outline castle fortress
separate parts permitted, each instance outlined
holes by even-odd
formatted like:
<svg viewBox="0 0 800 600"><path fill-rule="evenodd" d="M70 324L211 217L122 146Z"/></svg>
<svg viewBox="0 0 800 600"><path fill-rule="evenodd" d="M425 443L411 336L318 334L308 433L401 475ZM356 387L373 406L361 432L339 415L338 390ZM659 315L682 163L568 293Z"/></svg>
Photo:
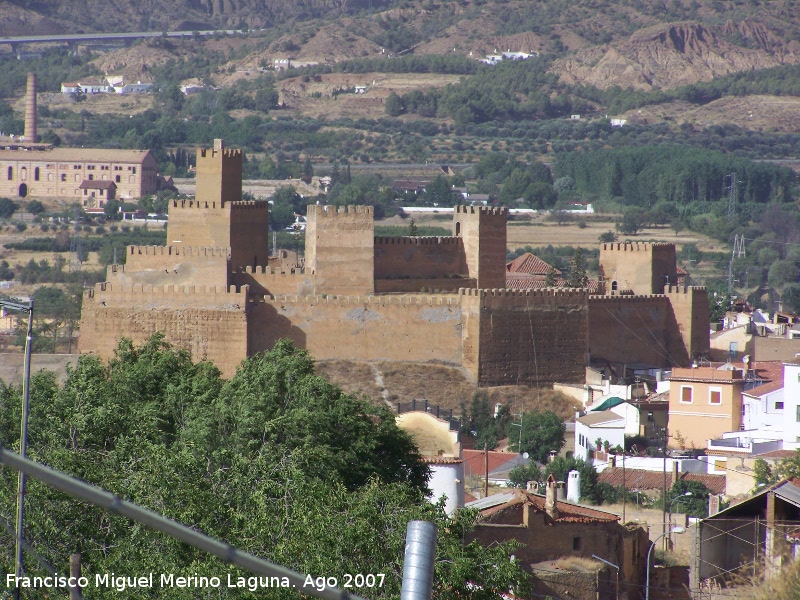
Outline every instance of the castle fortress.
<svg viewBox="0 0 800 600"><path fill-rule="evenodd" d="M608 295L589 295L586 289L504 290L507 213L505 208L457 207L453 214L452 237L375 237L373 208L362 206L339 207L312 205L308 206L304 268L290 268L268 253L268 203L241 201L241 151L227 148L217 139L213 148L198 150L196 199L171 202L166 247L128 247L126 264L110 268L109 281L97 285L84 296L79 350L110 358L121 335L140 342L161 330L172 344L190 351L196 360L210 359L229 377L245 357L272 347L279 338L289 338L316 358L413 362L435 361L465 369L480 385L545 385L555 381L583 383L588 360L666 367L689 364L691 357L708 351L708 301L704 288L678 288L673 244L605 244L601 250L601 267L609 288Z"/></svg>

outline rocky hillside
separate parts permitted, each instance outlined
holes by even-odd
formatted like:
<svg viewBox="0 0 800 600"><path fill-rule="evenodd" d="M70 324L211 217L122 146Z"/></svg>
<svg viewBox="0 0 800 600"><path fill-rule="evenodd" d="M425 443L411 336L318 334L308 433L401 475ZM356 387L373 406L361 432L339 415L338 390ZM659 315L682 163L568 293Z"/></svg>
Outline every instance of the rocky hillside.
<svg viewBox="0 0 800 600"><path fill-rule="evenodd" d="M0 35L59 32L193 29L223 27L265 29L257 35L265 36L249 56L236 56L227 67L232 73L271 63L274 58L289 56L297 60L328 63L392 53L455 54L477 58L497 51L510 50L561 54L551 70L565 82L589 84L602 88L668 89L713 78L725 74L800 62L800 13L792 0L741 0L733 3L714 0L667 0L658 3L641 0L463 0L195 0L36 0L0 0ZM124 52L113 60L126 62Z"/></svg>

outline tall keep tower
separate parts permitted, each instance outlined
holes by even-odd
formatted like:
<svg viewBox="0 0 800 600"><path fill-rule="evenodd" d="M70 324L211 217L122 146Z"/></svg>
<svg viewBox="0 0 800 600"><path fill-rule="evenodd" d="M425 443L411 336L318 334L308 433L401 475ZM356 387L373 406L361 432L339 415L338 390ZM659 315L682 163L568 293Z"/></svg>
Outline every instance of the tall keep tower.
<svg viewBox="0 0 800 600"><path fill-rule="evenodd" d="M467 268L469 277L477 280L477 287L485 289L506 288L505 275L507 237L507 208L465 206L455 206L452 236L462 238Z"/></svg>
<svg viewBox="0 0 800 600"><path fill-rule="evenodd" d="M37 85L35 73L29 72L27 75L27 81L25 111L24 135L25 141L32 143L37 141L37 104L36 89Z"/></svg>
<svg viewBox="0 0 800 600"><path fill-rule="evenodd" d="M167 244L171 246L230 248L231 268L264 266L268 265L268 203L261 201L242 201L241 181L242 173L242 150L226 149L222 140L215 140L213 149L199 149L197 155L196 195L194 200L174 200L170 206L167 236Z"/></svg>
<svg viewBox="0 0 800 600"><path fill-rule="evenodd" d="M315 292L321 294L370 294L374 292L374 215L372 206L351 206L345 207L308 205L305 256L306 273L315 275Z"/></svg>
<svg viewBox="0 0 800 600"><path fill-rule="evenodd" d="M654 244L625 242L626 243L605 243L601 245L599 259L601 274L604 280L606 292L611 293L624 290L631 290L636 294L646 295L663 293L665 285L677 285L675 244L655 243Z"/></svg>

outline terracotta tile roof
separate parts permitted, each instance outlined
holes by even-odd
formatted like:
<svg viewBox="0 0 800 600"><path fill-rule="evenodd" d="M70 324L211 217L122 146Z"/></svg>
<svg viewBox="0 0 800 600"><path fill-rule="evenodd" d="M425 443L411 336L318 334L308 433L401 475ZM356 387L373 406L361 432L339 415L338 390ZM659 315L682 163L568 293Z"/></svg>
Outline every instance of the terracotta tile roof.
<svg viewBox="0 0 800 600"><path fill-rule="evenodd" d="M122 163L141 164L146 155L150 154L149 150L102 149L95 148L55 148L50 150L36 151L0 150L0 160L17 160L48 161L69 163L80 162L115 163Z"/></svg>
<svg viewBox="0 0 800 600"><path fill-rule="evenodd" d="M748 390L744 393L749 396L754 397L762 396L780 389L784 387L783 371L783 361L758 361L750 364L754 366L755 376L764 382L763 384Z"/></svg>
<svg viewBox="0 0 800 600"><path fill-rule="evenodd" d="M530 253L526 253L507 263L506 268L507 272L512 273L524 273L530 275L536 275L545 276L554 269L556 275L560 275L563 273L559 270L554 268L543 260Z"/></svg>
<svg viewBox="0 0 800 600"><path fill-rule="evenodd" d="M780 450L775 450L756 455L755 458L761 458L767 460L778 460L786 458L791 458L797 456L797 452L793 450L783 449L778 449Z"/></svg>
<svg viewBox="0 0 800 600"><path fill-rule="evenodd" d="M557 501L558 517L554 522L579 522L584 523L617 522L621 519L618 515L604 511L562 501ZM519 510L521 519L521 513L520 508L524 505L531 505L537 513L545 513L545 496L516 489L514 493L514 499L501 505L488 508L481 511L481 517L490 523L493 515L510 510Z"/></svg>
<svg viewBox="0 0 800 600"><path fill-rule="evenodd" d="M462 459L465 465L465 471L472 473L483 473L485 470L485 453L481 450L465 450L462 450ZM517 453L489 451L489 472L493 472L500 467L518 456Z"/></svg>
<svg viewBox="0 0 800 600"><path fill-rule="evenodd" d="M423 456L421 461L430 464L459 464L463 462L461 459L455 457L439 456Z"/></svg>
<svg viewBox="0 0 800 600"><path fill-rule="evenodd" d="M511 289L544 289L548 287L544 278L538 275L534 275L522 273L516 273L506 272L506 288ZM589 293L594 294L599 292L601 283L597 280L589 279L587 285ZM566 280L562 278L556 278L556 287L566 287Z"/></svg>
<svg viewBox="0 0 800 600"><path fill-rule="evenodd" d="M85 180L80 184L79 189L107 189L116 188L116 184L112 181L90 180Z"/></svg>
<svg viewBox="0 0 800 600"><path fill-rule="evenodd" d="M639 469L633 469L627 468L624 474L624 484L627 489L650 490L662 490L664 481L663 471L650 471ZM726 479L724 475L719 475L700 473L679 473L679 480L688 481L695 481L703 484L713 493L719 494L725 492ZM623 485L623 468L617 467L604 470L598 477L598 483L607 483L615 487ZM673 486L672 471L667 471L667 487Z"/></svg>
<svg viewBox="0 0 800 600"><path fill-rule="evenodd" d="M679 275L687 275L688 273L686 270L679 266L676 266L676 274Z"/></svg>

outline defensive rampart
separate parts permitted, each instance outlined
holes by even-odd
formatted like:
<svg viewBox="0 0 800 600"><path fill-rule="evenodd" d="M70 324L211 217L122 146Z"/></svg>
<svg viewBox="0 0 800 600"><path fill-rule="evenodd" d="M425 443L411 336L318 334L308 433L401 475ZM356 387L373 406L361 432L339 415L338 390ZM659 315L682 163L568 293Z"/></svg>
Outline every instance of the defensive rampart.
<svg viewBox="0 0 800 600"><path fill-rule="evenodd" d="M229 284L239 287L248 285L251 294L276 296L287 295L303 295L313 294L314 286L314 281L303 269L295 268L286 269L271 267L259 267L253 268L247 267L238 269L230 275Z"/></svg>
<svg viewBox="0 0 800 600"><path fill-rule="evenodd" d="M237 366L246 356L247 320L245 311L247 291L223 286L162 286L136 285L125 288L107 283L99 284L84 295L79 343L79 352L94 352L104 359L112 358L120 336L141 343L157 332L164 332L168 341L175 346L190 351L194 360L210 359L228 377L233 375Z"/></svg>
<svg viewBox="0 0 800 600"><path fill-rule="evenodd" d="M462 365L461 336L462 317L459 295L413 295L388 296L343 296L335 297L315 296L251 297L248 307L248 315L251 325L248 341L248 354L271 348L278 339L288 337L299 346L307 349L317 359L345 358L359 360L382 360L420 362L435 360L458 366Z"/></svg>
<svg viewBox="0 0 800 600"><path fill-rule="evenodd" d="M666 284L676 284L676 257L674 244L629 242L619 243L601 243L599 260L601 275L609 291L632 290L637 294L660 294Z"/></svg>
<svg viewBox="0 0 800 600"><path fill-rule="evenodd" d="M549 385L555 381L568 382L582 382L585 372L585 362L588 343L588 323L587 294L585 290L548 289L540 290L468 290L460 290L464 305L465 338L464 345L465 367L477 372L477 379L480 385L506 385L510 384Z"/></svg>
<svg viewBox="0 0 800 600"><path fill-rule="evenodd" d="M454 237L374 237L375 279L428 279L447 278L455 275L466 276L467 270L462 239Z"/></svg>
<svg viewBox="0 0 800 600"><path fill-rule="evenodd" d="M669 298L663 295L610 296L590 296L589 301L590 345L589 350L592 360L607 361L614 363L641 364L668 368L672 366L689 364L689 356Z"/></svg>
<svg viewBox="0 0 800 600"><path fill-rule="evenodd" d="M108 275L109 281L117 286L148 285L162 286L166 285L181 286L191 285L200 282L208 286L226 286L228 283L226 275L230 252L228 248L188 247L180 246L129 246L127 250L126 263L112 267Z"/></svg>

